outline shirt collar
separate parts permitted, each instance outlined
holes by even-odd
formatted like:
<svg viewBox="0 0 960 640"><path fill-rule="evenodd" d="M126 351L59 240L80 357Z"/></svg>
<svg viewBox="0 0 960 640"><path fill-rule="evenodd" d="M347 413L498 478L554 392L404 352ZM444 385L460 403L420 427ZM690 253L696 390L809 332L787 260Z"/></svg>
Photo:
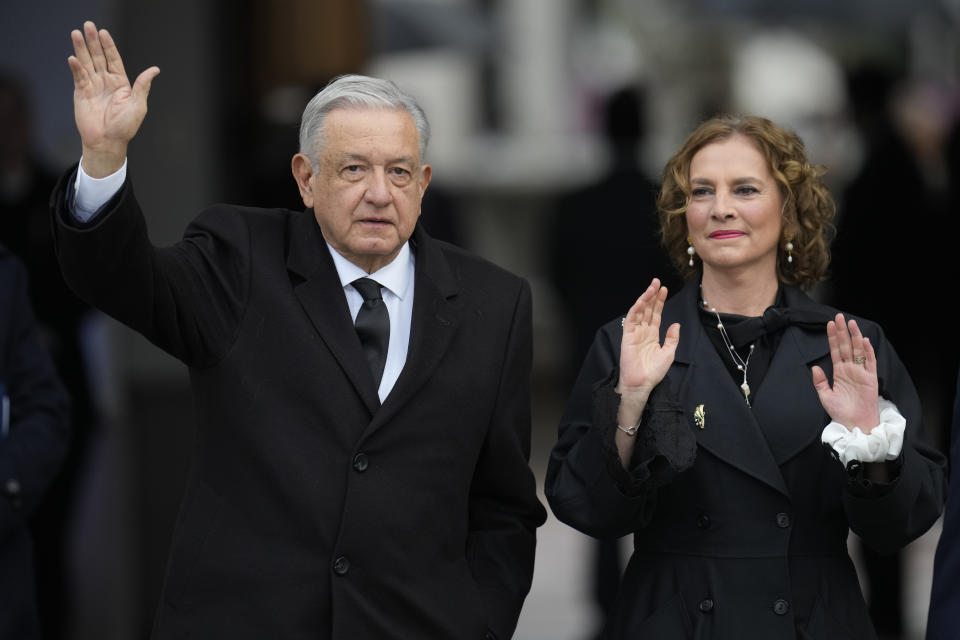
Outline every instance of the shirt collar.
<svg viewBox="0 0 960 640"><path fill-rule="evenodd" d="M402 300L406 294L408 290L413 269L414 258L408 243L404 243L396 257L389 263L375 272L370 274L348 260L333 248L330 244L326 243L328 249L333 259L342 286L345 287L358 278L369 277L377 282Z"/></svg>

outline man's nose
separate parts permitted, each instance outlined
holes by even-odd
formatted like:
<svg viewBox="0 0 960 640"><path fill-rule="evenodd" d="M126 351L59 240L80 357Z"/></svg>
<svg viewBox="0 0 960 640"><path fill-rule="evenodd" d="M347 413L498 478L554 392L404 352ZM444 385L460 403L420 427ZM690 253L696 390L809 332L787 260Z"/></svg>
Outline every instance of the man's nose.
<svg viewBox="0 0 960 640"><path fill-rule="evenodd" d="M376 168L371 173L368 186L366 193L366 199L372 204L376 206L385 206L390 202L391 198L389 187L389 181L383 168Z"/></svg>

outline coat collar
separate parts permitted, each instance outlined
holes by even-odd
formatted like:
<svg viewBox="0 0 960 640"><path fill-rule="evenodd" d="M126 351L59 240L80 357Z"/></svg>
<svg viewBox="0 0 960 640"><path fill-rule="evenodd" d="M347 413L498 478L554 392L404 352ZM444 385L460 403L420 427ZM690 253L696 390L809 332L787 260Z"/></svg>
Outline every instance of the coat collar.
<svg viewBox="0 0 960 640"><path fill-rule="evenodd" d="M781 465L819 438L825 415L812 384L809 365L830 355L824 331L791 326L785 330L752 409L747 407L737 386L705 332L697 310L700 300L698 280L689 281L664 307L661 334L675 321L682 325L675 361L667 377L681 404L700 445L710 453L762 481L785 495L789 495L780 469ZM830 308L816 303L796 288L785 286L784 299L787 308L823 313L825 318L829 316ZM695 421L694 414L701 405L704 417L702 429Z"/></svg>
<svg viewBox="0 0 960 640"><path fill-rule="evenodd" d="M355 388L370 412L375 412L380 403L374 381L362 353L362 348L353 325L346 299L331 256L325 245L322 233L310 209L290 215L287 226L287 269L296 295L316 330Z"/></svg>
<svg viewBox="0 0 960 640"><path fill-rule="evenodd" d="M462 298L459 283L438 242L433 240L418 223L410 240L411 247L416 257L414 288L414 300L407 360L396 383L368 428L367 433L374 431L403 407L435 372L437 366L449 347L460 323Z"/></svg>
<svg viewBox="0 0 960 640"><path fill-rule="evenodd" d="M373 379L366 364L336 270L319 227L310 209L290 216L288 223L286 264L296 295L319 335L342 368L374 418L367 431L375 429L408 400L430 376L449 345L459 323L458 293L459 284L439 246L418 224L409 242L416 257L414 296L409 349L406 363L394 387L381 406Z"/></svg>

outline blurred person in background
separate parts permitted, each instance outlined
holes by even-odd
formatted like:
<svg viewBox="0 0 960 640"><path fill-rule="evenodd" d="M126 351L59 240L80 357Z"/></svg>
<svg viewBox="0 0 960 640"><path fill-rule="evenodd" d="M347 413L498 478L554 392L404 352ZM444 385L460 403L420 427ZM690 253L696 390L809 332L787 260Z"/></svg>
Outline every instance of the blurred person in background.
<svg viewBox="0 0 960 640"><path fill-rule="evenodd" d="M634 548L607 629L607 637L751 639L788 638L877 638L845 543L851 529L879 552L895 551L925 532L941 514L945 491L944 458L924 440L921 405L908 373L879 325L812 301L803 291L820 281L827 271L835 205L798 136L763 118L720 116L699 125L665 166L658 204L665 246L688 280L671 299L656 278L625 315L602 326L586 359L562 420L547 472L546 495L558 519L596 538L634 534Z"/></svg>
<svg viewBox="0 0 960 640"><path fill-rule="evenodd" d="M952 422L950 456L950 484L952 489L948 497L941 534L937 547L934 563L934 572L926 634L927 640L955 640L958 634L958 612L960 612L960 491L955 489L960 486L960 377L959 375Z"/></svg>
<svg viewBox="0 0 960 640"><path fill-rule="evenodd" d="M919 347L928 337L916 331L915 310L903 305L891 305L889 295L891 285L901 280L905 264L920 277L912 279L912 286L924 289L919 295L925 300L936 283L924 274L936 273L933 263L940 257L927 249L925 240L930 228L904 219L905 211L918 216L933 215L929 194L920 170L903 138L897 130L891 112L891 99L897 80L893 73L881 67L869 65L853 69L848 76L848 90L853 120L862 137L864 163L842 194L837 236L833 249L831 302L881 322L887 335L898 347L905 364L921 390L928 393L932 386L929 382L937 368L929 366L930 354ZM881 637L899 638L903 631L903 573L900 553L881 555L865 544L860 550L863 560L871 616ZM893 229L895 233L896 260L880 247L889 246Z"/></svg>
<svg viewBox="0 0 960 640"><path fill-rule="evenodd" d="M830 301L879 322L898 351L920 392L932 439L946 451L948 431L934 426L948 423L952 408L953 376L956 370L956 340L948 334L936 350L928 349L929 336L916 330L916 310L909 305L890 304L891 287L909 278L911 289L919 300L932 300L942 294L936 274L950 272L953 256L938 247L939 241L931 236L931 228L937 228L937 238L955 238L955 214L939 195L928 167L918 157L896 114L897 96L906 89L905 77L889 66L866 62L848 71L847 83L851 115L863 142L863 164L842 193L837 235L833 250ZM870 613L881 638L900 638L904 632L904 570L902 553L883 555L864 544L858 549L862 558Z"/></svg>
<svg viewBox="0 0 960 640"><path fill-rule="evenodd" d="M644 281L656 276L672 286L675 272L660 244L656 208L657 186L640 168L640 150L646 134L644 93L639 87L625 86L611 93L603 105L602 132L610 163L609 170L597 181L558 198L551 227L550 264L552 280L571 330L572 344L570 363L563 384L571 385L599 326L633 302L633 294L622 286L623 280ZM601 614L601 628L614 603L623 567L617 539L599 539L594 546L590 566L593 598Z"/></svg>
<svg viewBox="0 0 960 640"><path fill-rule="evenodd" d="M41 633L38 595L34 574L34 547L28 523L57 474L69 448L70 436L70 410L68 397L59 380L49 355L42 344L29 300L27 276L22 263L0 244L0 495L0 638L14 640L39 640L48 636Z"/></svg>
<svg viewBox="0 0 960 640"><path fill-rule="evenodd" d="M18 78L8 73L0 73L0 239L25 265L30 282L30 298L35 312L39 338L51 355L60 378L71 396L73 440L60 472L31 519L36 555L36 577L44 636L49 640L66 638L66 621L70 604L68 546L74 509L79 499L90 442L98 421L91 391L81 331L91 312L90 307L77 298L65 283L55 255L49 217L49 200L58 176L36 156L33 141L32 111L27 91Z"/></svg>
<svg viewBox="0 0 960 640"><path fill-rule="evenodd" d="M958 634L958 612L960 608L960 372L955 371L957 376L955 397L953 403L952 424L948 441L951 490L949 494L943 520L943 525L935 556L933 580L926 636L927 640L954 640ZM945 153L945 163L947 170L947 192L955 209L957 195L960 191L960 120L957 120L946 142ZM954 340L952 354L955 360L957 344ZM956 224L955 213L946 219Z"/></svg>

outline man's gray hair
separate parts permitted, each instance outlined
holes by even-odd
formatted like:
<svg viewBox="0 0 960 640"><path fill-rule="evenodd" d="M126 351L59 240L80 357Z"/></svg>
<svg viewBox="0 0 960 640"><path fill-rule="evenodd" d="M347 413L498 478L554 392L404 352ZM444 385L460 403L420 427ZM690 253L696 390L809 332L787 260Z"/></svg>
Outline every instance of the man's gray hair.
<svg viewBox="0 0 960 640"><path fill-rule="evenodd" d="M412 117L418 134L420 159L424 157L429 139L430 129L425 114L414 98L400 90L392 81L362 75L349 74L336 77L311 99L305 108L301 120L299 141L300 151L308 157L315 169L319 166L320 152L324 144L323 135L325 118L333 110L339 108L382 108L406 111Z"/></svg>

